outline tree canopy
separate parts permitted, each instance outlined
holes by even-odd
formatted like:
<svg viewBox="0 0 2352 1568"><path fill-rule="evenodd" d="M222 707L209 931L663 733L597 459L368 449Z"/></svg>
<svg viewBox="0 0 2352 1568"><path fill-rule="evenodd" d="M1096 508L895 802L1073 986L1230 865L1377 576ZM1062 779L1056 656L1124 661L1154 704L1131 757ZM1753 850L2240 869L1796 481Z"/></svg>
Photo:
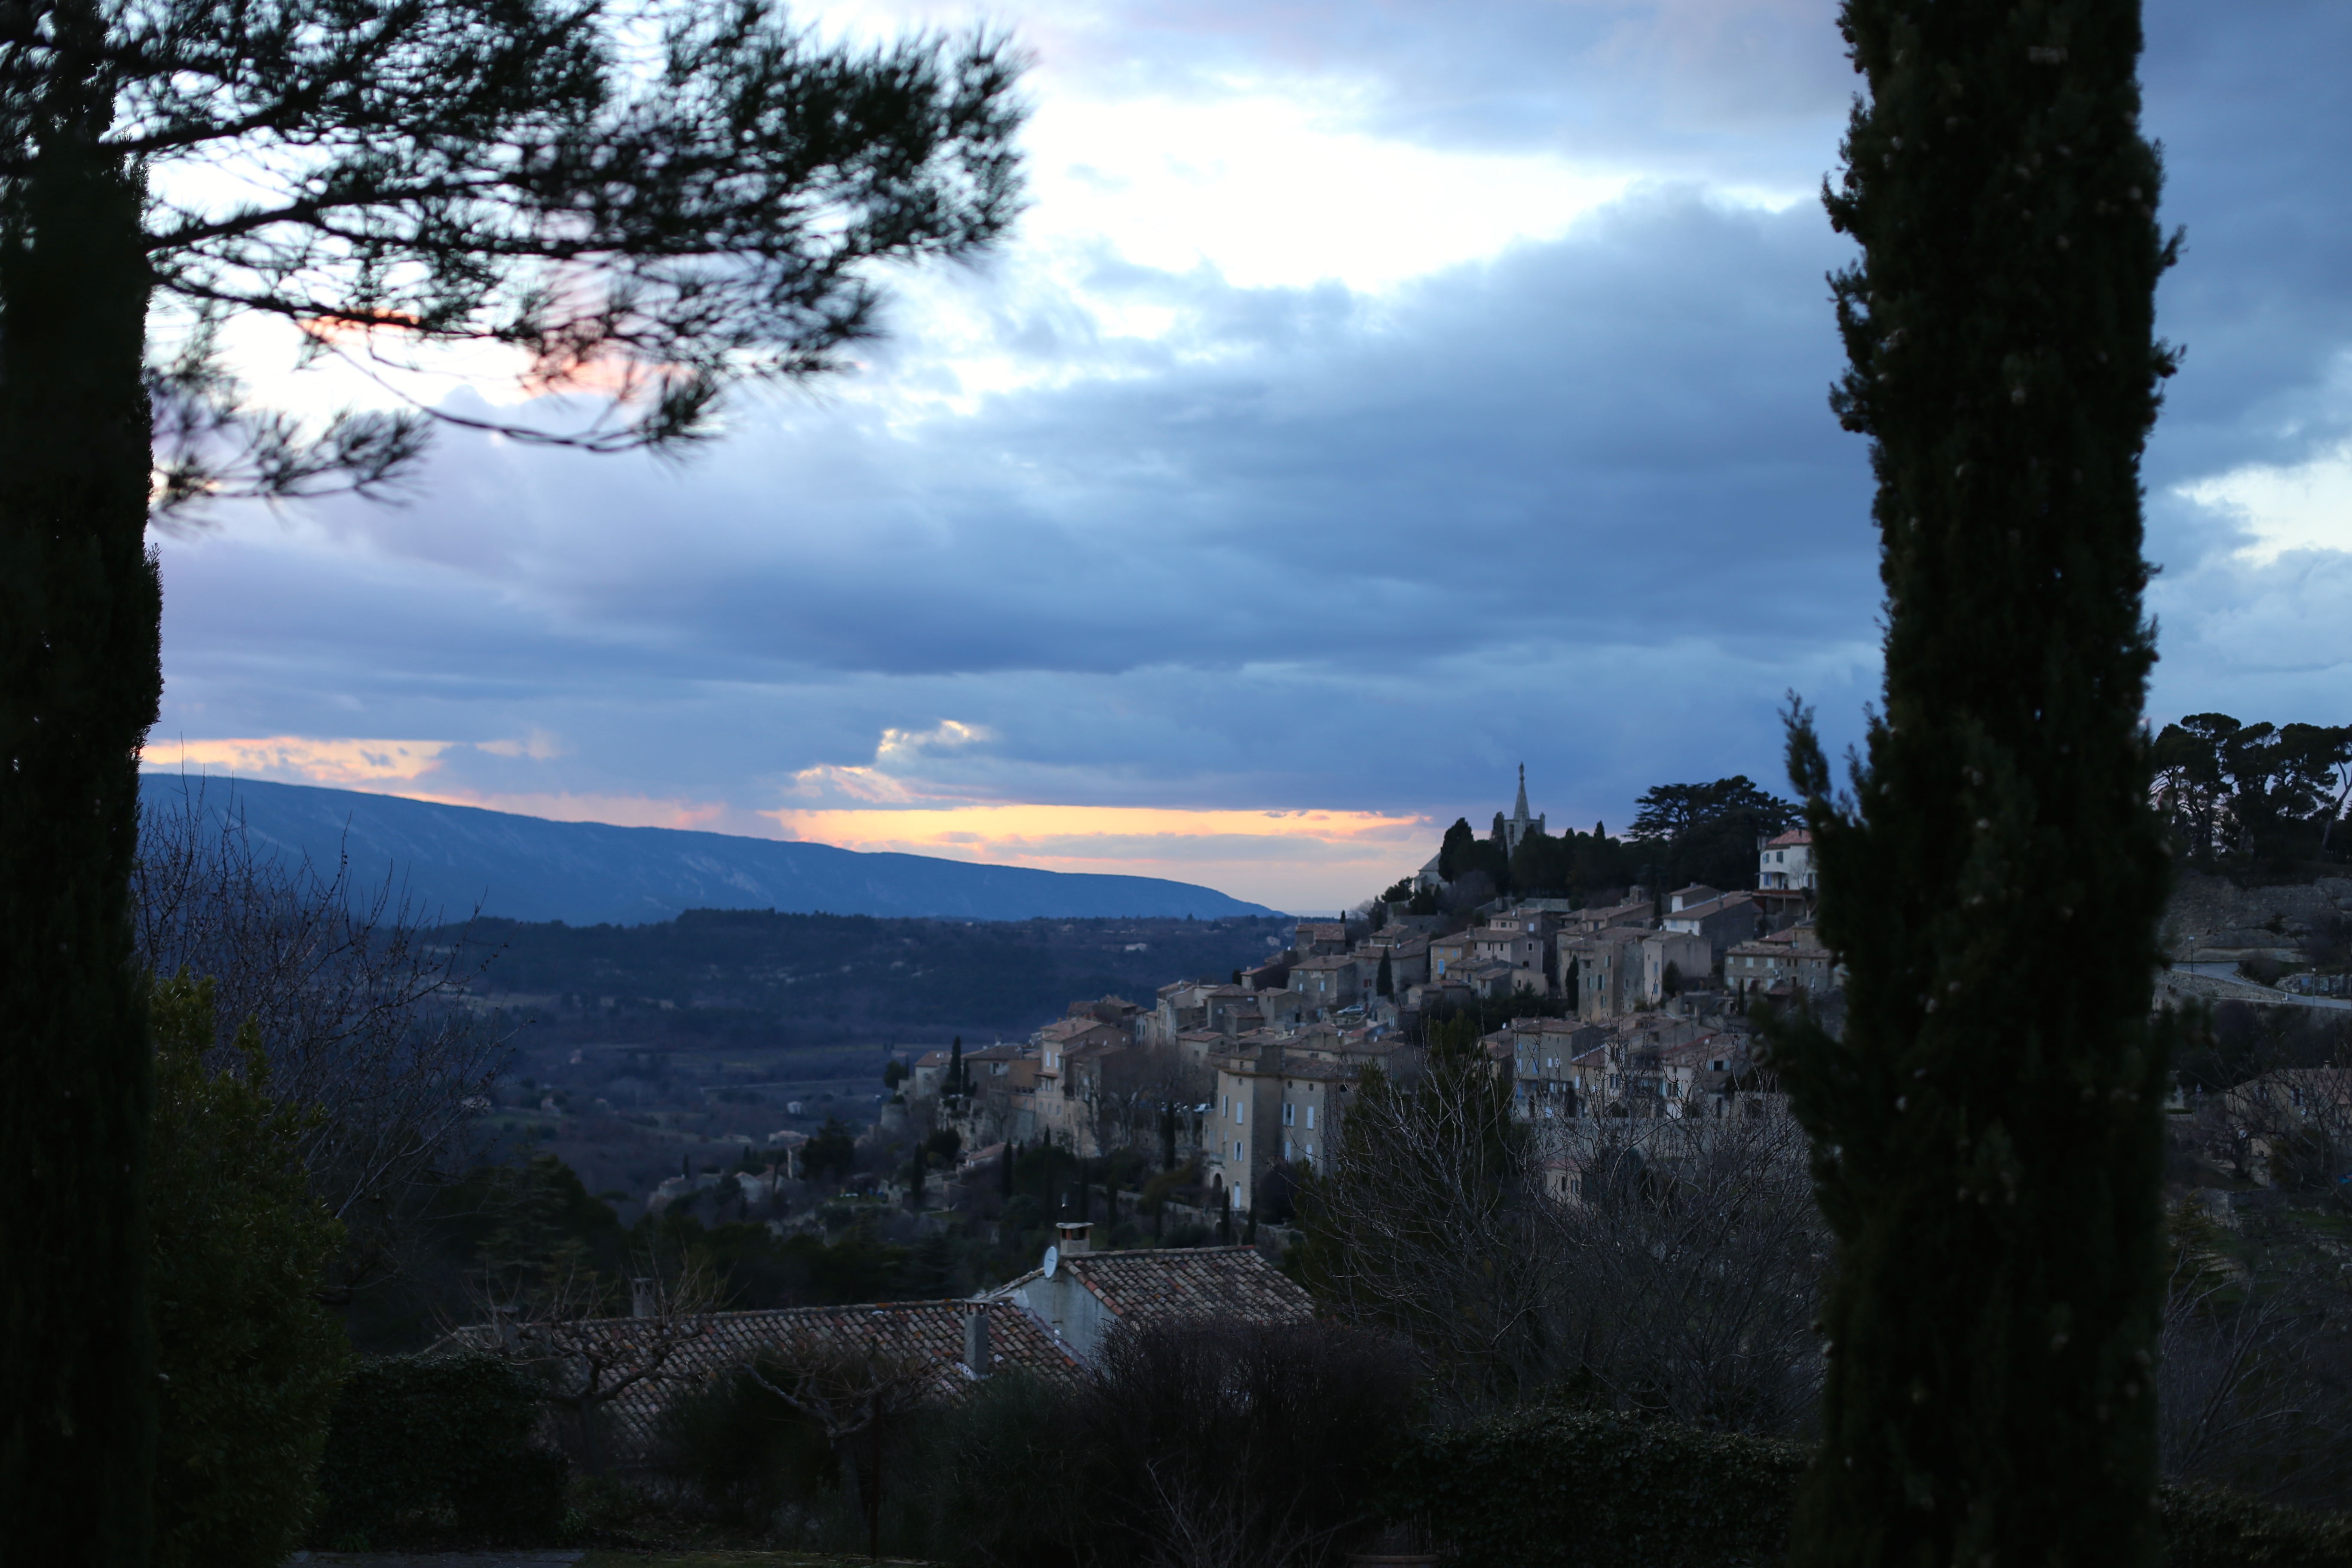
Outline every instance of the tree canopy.
<svg viewBox="0 0 2352 1568"><path fill-rule="evenodd" d="M2242 721L2224 713L2200 713L2166 725L2151 744L2159 807L2170 821L2177 841L2193 862L2281 865L2344 856L2347 841L2336 830L2352 792L2352 727Z"/></svg>
<svg viewBox="0 0 2352 1568"><path fill-rule="evenodd" d="M1752 888L1756 878L1758 842L1796 826L1801 816L1797 805L1769 794L1741 774L1706 784L1661 784L1643 793L1628 837L1653 861L1661 893L1689 883L1702 883L1726 890Z"/></svg>
<svg viewBox="0 0 2352 1568"><path fill-rule="evenodd" d="M39 10L0 51L0 103L9 110L0 177L25 178L38 163L37 114L62 70L83 70L115 109L95 146L140 170L150 192L139 234L171 342L153 367L163 501L235 489L299 490L328 481L378 485L415 452L426 416L604 449L685 439L707 430L720 390L736 380L820 374L877 327L874 264L965 255L999 235L1018 208L1016 56L999 37L915 37L870 49L822 42L766 0L701 6L605 4L603 0L160 0L82 4ZM247 410L217 356L222 324L255 314L291 327L307 360L339 359L394 389L436 348L491 344L527 389L592 394L598 412L568 428L416 405L399 414L345 412L315 427L281 412Z"/></svg>

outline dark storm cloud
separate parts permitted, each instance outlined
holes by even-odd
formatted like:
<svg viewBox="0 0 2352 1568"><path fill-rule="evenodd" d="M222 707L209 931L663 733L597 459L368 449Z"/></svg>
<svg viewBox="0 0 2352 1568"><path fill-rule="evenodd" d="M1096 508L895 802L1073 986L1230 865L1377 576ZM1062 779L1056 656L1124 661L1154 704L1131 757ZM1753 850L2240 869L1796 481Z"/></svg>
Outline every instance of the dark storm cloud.
<svg viewBox="0 0 2352 1568"><path fill-rule="evenodd" d="M978 413L889 428L870 405L801 410L734 441L681 477L646 464L623 470L514 449L452 449L433 486L432 518L352 510L342 519L381 550L516 585L551 622L596 627L616 655L689 648L745 677L809 668L909 675L1018 669L1110 672L1157 665L1214 668L1300 658L1389 668L1501 644L1849 637L1867 619L1868 565L1858 566L1861 452L1822 413L1834 359L1820 278L1837 252L1811 214L1731 211L1670 190L1631 200L1571 237L1431 279L1378 305L1321 290L1235 291L1209 276L1150 279L1150 296L1181 314L1150 369L988 398Z"/></svg>
<svg viewBox="0 0 2352 1568"><path fill-rule="evenodd" d="M1651 185L1570 233L1373 298L1339 288L1253 289L1100 258L1070 294L1015 275L965 286L997 356L1037 383L927 409L892 389L958 391L959 360L910 335L876 356L877 392L748 404L732 440L683 469L448 441L409 508L330 507L284 538L251 528L168 547L169 731L506 739L540 727L562 738L559 759L453 752L446 776L467 788L688 795L772 806L803 769L870 763L882 730L971 723L987 740L922 753L923 777L980 796L1167 805L1472 810L1525 759L1560 816L1616 817L1644 784L1738 771L1777 781L1775 702L1794 685L1845 735L1874 683L1877 598L1863 450L1823 407L1838 360L1822 277L1843 254L1811 202L1772 214ZM2352 431L2347 103L2335 79L2352 52L2352 6L2162 3L2150 7L2148 122L2168 147L2167 216L2189 241L2161 297L2163 329L2190 350L2149 453L2151 540L2166 633L2157 710L2323 704L2340 685L2352 591L2341 553L2248 563L2233 526L2174 489L2251 462L2300 463ZM1670 169L1688 152L1718 182L1804 186L1830 163L1849 77L1821 2L1784 7L1162 8L1075 37L1157 87L1246 62L1366 74L1370 120L1438 142L1559 146L1578 136ZM1098 307L1169 311L1175 325L1150 339L1112 333Z"/></svg>

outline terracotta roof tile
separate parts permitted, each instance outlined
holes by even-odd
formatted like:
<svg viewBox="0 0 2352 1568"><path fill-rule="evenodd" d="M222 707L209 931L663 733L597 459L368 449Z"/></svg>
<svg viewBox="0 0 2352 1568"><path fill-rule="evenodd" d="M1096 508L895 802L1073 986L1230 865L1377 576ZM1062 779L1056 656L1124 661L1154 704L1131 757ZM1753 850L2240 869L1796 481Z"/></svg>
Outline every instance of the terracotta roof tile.
<svg viewBox="0 0 2352 1568"><path fill-rule="evenodd" d="M1267 1263L1254 1247L1244 1246L1138 1249L1080 1254L1063 1258L1057 1267L1070 1272L1120 1321L1135 1327L1190 1321L1276 1323L1309 1321L1316 1314L1308 1293ZM991 1293L998 1296L1039 1277L1034 1270Z"/></svg>

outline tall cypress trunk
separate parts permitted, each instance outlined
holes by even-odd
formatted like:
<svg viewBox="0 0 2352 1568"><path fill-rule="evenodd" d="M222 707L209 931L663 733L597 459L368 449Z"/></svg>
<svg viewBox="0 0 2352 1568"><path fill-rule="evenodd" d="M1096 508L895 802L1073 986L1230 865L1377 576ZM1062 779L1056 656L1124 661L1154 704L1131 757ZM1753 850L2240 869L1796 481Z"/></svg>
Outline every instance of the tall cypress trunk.
<svg viewBox="0 0 2352 1568"><path fill-rule="evenodd" d="M144 542L150 422L141 373L148 288L136 180L95 144L111 122L110 90L93 53L103 25L87 0L51 10L47 74L28 89L21 78L4 110L34 161L0 190L0 1163L11 1174L0 1249L6 1354L0 1361L0 1519L12 1562L124 1565L147 1559L155 1376L146 1279L149 1242L143 1197L151 1086L144 988L136 983L126 900L136 835L136 754L159 703L159 587Z"/></svg>
<svg viewBox="0 0 2352 1568"><path fill-rule="evenodd" d="M2154 284L2171 257L2154 220L2159 163L2137 129L2138 0L1846 0L1841 24L1871 90L1853 116L1832 221L1861 241L1864 260L1833 280L1852 369L1832 400L1847 428L1871 436L1887 610L1885 698L1849 806L1832 806L1830 773L1802 713L1792 715L1791 763L1819 843L1821 932L1848 968L1846 1027L1835 1042L1801 1020L1778 1031L1777 1061L1814 1141L1817 1187L1840 1246L1827 1303L1823 1458L1807 1484L1792 1561L1803 1564L2123 1565L2156 1563L2154 1394L2164 1040L2147 1021L2166 867L2139 720L2154 637L2144 619L2138 458L2172 355L2152 337Z"/></svg>

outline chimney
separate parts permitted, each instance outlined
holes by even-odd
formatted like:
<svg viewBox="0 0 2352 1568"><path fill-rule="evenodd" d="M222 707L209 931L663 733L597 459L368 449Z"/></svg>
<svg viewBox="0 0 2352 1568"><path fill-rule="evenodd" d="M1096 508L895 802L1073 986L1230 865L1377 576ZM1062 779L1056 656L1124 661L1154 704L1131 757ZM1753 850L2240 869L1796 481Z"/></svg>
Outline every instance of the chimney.
<svg viewBox="0 0 2352 1568"><path fill-rule="evenodd" d="M632 1279L630 1282L633 1316L639 1319L647 1319L658 1316L658 1300L657 1282L654 1278L640 1277Z"/></svg>
<svg viewBox="0 0 2352 1568"><path fill-rule="evenodd" d="M986 1377L990 1373L991 1356L988 1306L981 1304L964 1318L964 1365L974 1379Z"/></svg>
<svg viewBox="0 0 2352 1568"><path fill-rule="evenodd" d="M1058 1247L1061 1256L1066 1258L1089 1252L1090 1221L1061 1221L1056 1224Z"/></svg>

